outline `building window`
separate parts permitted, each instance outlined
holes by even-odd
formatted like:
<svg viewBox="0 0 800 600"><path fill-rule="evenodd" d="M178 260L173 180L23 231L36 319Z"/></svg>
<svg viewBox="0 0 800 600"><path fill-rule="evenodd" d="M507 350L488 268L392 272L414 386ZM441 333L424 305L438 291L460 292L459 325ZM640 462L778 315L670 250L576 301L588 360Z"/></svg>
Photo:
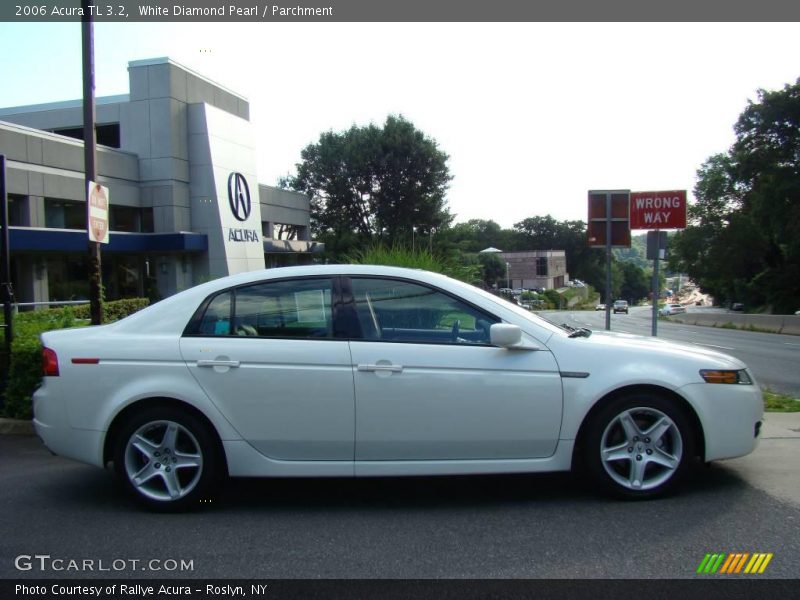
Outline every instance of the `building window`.
<svg viewBox="0 0 800 600"><path fill-rule="evenodd" d="M141 230L140 217L140 209L135 207L112 205L110 208L110 230L124 232L138 232Z"/></svg>
<svg viewBox="0 0 800 600"><path fill-rule="evenodd" d="M112 300L138 297L142 295L142 261L140 257L133 255L123 255L112 253L105 254L102 261L103 279L106 299Z"/></svg>
<svg viewBox="0 0 800 600"><path fill-rule="evenodd" d="M283 240L299 240L299 233L301 226L286 224L275 223L273 233L274 239Z"/></svg>
<svg viewBox="0 0 800 600"><path fill-rule="evenodd" d="M87 257L82 255L48 257L46 260L49 295L49 299L53 301L78 300L87 299L89 294Z"/></svg>
<svg viewBox="0 0 800 600"><path fill-rule="evenodd" d="M548 276L548 262L546 257L536 257L536 273L537 277L544 277Z"/></svg>
<svg viewBox="0 0 800 600"><path fill-rule="evenodd" d="M54 198L45 198L45 226L48 228L71 229L86 229L86 206L85 202L81 202Z"/></svg>
<svg viewBox="0 0 800 600"><path fill-rule="evenodd" d="M96 143L114 148L120 148L121 143L120 132L120 127L119 123L113 123L109 124L100 124L96 125ZM50 130L54 133L80 140L84 140L84 132L83 127L74 127L70 128L62 128Z"/></svg>
<svg viewBox="0 0 800 600"><path fill-rule="evenodd" d="M8 194L8 212L9 226L25 226L29 224L26 213L28 209L28 197L23 195L13 194Z"/></svg>
<svg viewBox="0 0 800 600"><path fill-rule="evenodd" d="M154 224L153 207L145 207L141 209L140 231L144 233L150 233L154 232Z"/></svg>

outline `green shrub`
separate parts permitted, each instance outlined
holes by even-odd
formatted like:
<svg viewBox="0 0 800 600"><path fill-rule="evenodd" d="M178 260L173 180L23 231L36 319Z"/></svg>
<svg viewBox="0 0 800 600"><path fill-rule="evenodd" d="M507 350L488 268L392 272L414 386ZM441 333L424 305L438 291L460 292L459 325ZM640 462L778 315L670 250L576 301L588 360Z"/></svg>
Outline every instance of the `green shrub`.
<svg viewBox="0 0 800 600"><path fill-rule="evenodd" d="M8 383L5 396L4 413L6 417L21 419L28 419L32 418L31 401L31 396L40 383L42 378L41 355L41 346L38 337L16 337L12 343L12 348Z"/></svg>
<svg viewBox="0 0 800 600"><path fill-rule="evenodd" d="M31 395L41 382L41 345L38 336L45 331L75 326L74 312L70 307L61 309L51 309L21 313L14 320L14 340L12 344L7 386L5 392L4 415L11 418L27 419L31 418Z"/></svg>
<svg viewBox="0 0 800 600"><path fill-rule="evenodd" d="M440 273L455 279L474 284L480 282L481 263L463 263L452 258L432 254L424 249L413 250L400 245L395 245L388 247L381 244L377 244L346 258L354 264L395 266L425 270Z"/></svg>
<svg viewBox="0 0 800 600"><path fill-rule="evenodd" d="M150 300L147 298L135 298L131 299L125 299L103 303L103 311L104 323L116 321L136 312L149 305ZM90 319L90 304L78 305L74 310L76 318L85 319Z"/></svg>
<svg viewBox="0 0 800 600"><path fill-rule="evenodd" d="M32 415L31 396L41 382L41 345L39 337L41 333L52 330L88 325L89 313L89 305L80 305L76 307L68 307L31 311L20 313L14 319L14 340L12 344L7 386L4 395L3 416L21 419L30 419ZM120 319L141 309L149 304L148 298L135 298L104 303L104 322L110 322Z"/></svg>

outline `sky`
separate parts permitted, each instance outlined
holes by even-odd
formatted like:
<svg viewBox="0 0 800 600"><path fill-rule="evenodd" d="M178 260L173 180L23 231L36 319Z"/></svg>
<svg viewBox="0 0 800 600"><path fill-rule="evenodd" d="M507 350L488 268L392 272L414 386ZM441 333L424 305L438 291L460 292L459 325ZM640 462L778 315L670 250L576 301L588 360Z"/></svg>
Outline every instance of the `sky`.
<svg viewBox="0 0 800 600"><path fill-rule="evenodd" d="M128 61L167 56L249 99L257 143L259 183L273 184L295 168L302 149L328 130L341 131L353 125L381 124L389 114L402 114L447 152L452 179L447 199L457 222L489 218L506 227L533 215L586 220L588 189L688 190L690 199L698 168L711 155L728 150L734 140L733 126L749 100L757 100L757 89L776 90L800 78L800 23L420 23L215 23L95 23L96 94L102 96L128 93ZM81 98L81 35L78 23L0 23L0 108Z"/></svg>

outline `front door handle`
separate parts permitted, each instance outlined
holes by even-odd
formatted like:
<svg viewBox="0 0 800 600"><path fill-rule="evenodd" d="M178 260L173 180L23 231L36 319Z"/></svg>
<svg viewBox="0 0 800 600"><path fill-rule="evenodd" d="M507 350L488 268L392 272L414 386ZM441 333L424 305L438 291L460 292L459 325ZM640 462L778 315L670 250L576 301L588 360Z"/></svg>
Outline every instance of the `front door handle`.
<svg viewBox="0 0 800 600"><path fill-rule="evenodd" d="M230 360L197 360L197 367L221 367L238 368L240 365L240 361Z"/></svg>
<svg viewBox="0 0 800 600"><path fill-rule="evenodd" d="M384 372L399 373L403 371L403 367L401 365L381 364L357 364L357 370L363 372Z"/></svg>

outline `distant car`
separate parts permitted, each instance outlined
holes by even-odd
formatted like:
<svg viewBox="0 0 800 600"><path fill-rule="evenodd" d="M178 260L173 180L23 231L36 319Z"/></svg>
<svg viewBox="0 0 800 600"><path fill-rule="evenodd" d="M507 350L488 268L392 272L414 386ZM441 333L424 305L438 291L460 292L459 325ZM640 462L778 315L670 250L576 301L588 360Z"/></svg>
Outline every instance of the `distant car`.
<svg viewBox="0 0 800 600"><path fill-rule="evenodd" d="M731 307L731 311L735 311L739 312L744 310L744 305L745 304L736 302L737 303L732 303Z"/></svg>
<svg viewBox="0 0 800 600"><path fill-rule="evenodd" d="M683 305L676 303L666 303L660 310L660 314L664 316L668 316L687 312L686 309Z"/></svg>
<svg viewBox="0 0 800 600"><path fill-rule="evenodd" d="M613 311L615 314L619 312L623 312L628 315L629 309L628 302L624 300L616 300L613 305Z"/></svg>
<svg viewBox="0 0 800 600"><path fill-rule="evenodd" d="M126 490L149 507L166 510L200 507L226 477L329 477L410 476L584 470L598 486L628 498L646 498L669 492L697 456L706 461L744 456L755 449L763 415L762 392L742 361L710 349L647 338L559 326L466 283L425 271L366 265L316 265L252 271L220 278L186 290L111 324L42 333L43 382L32 397L36 432L53 453L102 467L111 462ZM44 476L32 474L42 484L42 497L49 493ZM80 499L91 509L90 493ZM75 479L76 491L87 477Z"/></svg>
<svg viewBox="0 0 800 600"><path fill-rule="evenodd" d="M606 309L606 305L602 303L598 304L597 303L595 310L598 311L605 311Z"/></svg>

